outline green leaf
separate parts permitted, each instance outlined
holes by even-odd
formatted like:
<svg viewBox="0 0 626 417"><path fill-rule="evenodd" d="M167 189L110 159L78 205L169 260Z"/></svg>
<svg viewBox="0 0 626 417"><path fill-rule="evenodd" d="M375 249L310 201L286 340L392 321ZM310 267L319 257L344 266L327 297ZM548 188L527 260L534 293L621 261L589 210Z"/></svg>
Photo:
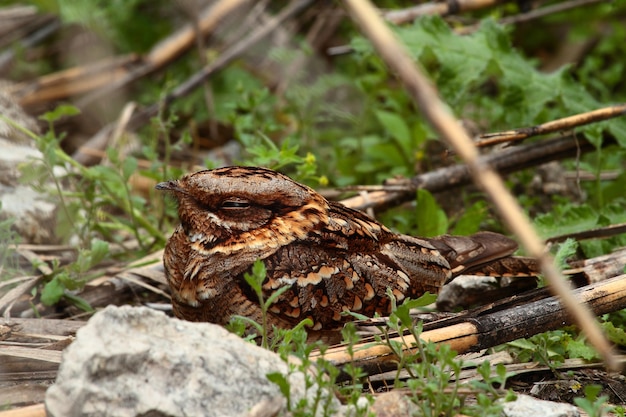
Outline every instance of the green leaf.
<svg viewBox="0 0 626 417"><path fill-rule="evenodd" d="M437 236L446 233L448 228L448 220L446 214L439 206L430 192L424 189L418 189L417 194L416 219L418 230L418 235L426 237Z"/></svg>
<svg viewBox="0 0 626 417"><path fill-rule="evenodd" d="M593 347L589 346L582 340L575 339L577 340L571 340L567 343L566 350L568 354L569 358L581 358L586 360L590 360L599 358L598 354Z"/></svg>
<svg viewBox="0 0 626 417"><path fill-rule="evenodd" d="M80 114L80 110L76 107L71 105L59 105L54 110L44 113L41 117L40 115L40 119L51 123L57 121L63 117L68 116L72 116Z"/></svg>
<svg viewBox="0 0 626 417"><path fill-rule="evenodd" d="M81 309L86 312L91 312L95 311L87 301L81 297L80 297L69 292L68 292L64 294L65 298L66 298L72 302L75 306Z"/></svg>
<svg viewBox="0 0 626 417"><path fill-rule="evenodd" d="M575 255L578 249L578 242L573 239L569 238L563 242L558 245L558 248L554 258L555 258L555 263L559 269L564 269L568 268L567 259Z"/></svg>
<svg viewBox="0 0 626 417"><path fill-rule="evenodd" d="M238 315L232 315L229 322L233 327L233 332L241 325L243 325L244 331L247 323L250 326L255 328L259 335L263 334L263 329L262 325L249 317ZM256 337L258 335L252 335L248 335L252 338Z"/></svg>
<svg viewBox="0 0 626 417"><path fill-rule="evenodd" d="M289 285L285 285L277 290L273 291L270 296L270 298L269 296L265 302L265 303L268 307L276 301L283 293L291 288Z"/></svg>
<svg viewBox="0 0 626 417"><path fill-rule="evenodd" d="M290 399L290 384L286 376L279 372L273 372L266 375L266 376L269 381L277 385L285 398Z"/></svg>
<svg viewBox="0 0 626 417"><path fill-rule="evenodd" d="M584 231L593 228L597 225L599 217L598 213L588 205L575 206L566 204L555 208L553 212L537 216L534 221L537 230L543 239L547 238Z"/></svg>
<svg viewBox="0 0 626 417"><path fill-rule="evenodd" d="M101 165L97 165L89 168L85 172L89 179L94 181L105 182L111 183L110 182L120 183L118 172L113 168L109 166Z"/></svg>
<svg viewBox="0 0 626 417"><path fill-rule="evenodd" d="M602 323L602 327L610 341L621 346L626 346L626 331L620 327L616 327L613 323L609 322Z"/></svg>
<svg viewBox="0 0 626 417"><path fill-rule="evenodd" d="M532 350L537 348L536 344L527 339L519 339L506 343L509 345L523 349L525 349Z"/></svg>
<svg viewBox="0 0 626 417"><path fill-rule="evenodd" d="M128 181L129 178L136 172L137 172L138 162L136 158L132 157L128 157L123 161L122 166L122 172L124 180Z"/></svg>
<svg viewBox="0 0 626 417"><path fill-rule="evenodd" d="M262 282L265 278L267 273L265 265L263 261L259 259L255 261L252 267L252 272L255 277Z"/></svg>
<svg viewBox="0 0 626 417"><path fill-rule="evenodd" d="M411 140L411 136L409 128L403 118L398 115L398 114L382 110L377 110L375 114L378 120L382 125L384 130L390 134L396 141L404 147L408 145Z"/></svg>
<svg viewBox="0 0 626 417"><path fill-rule="evenodd" d="M487 204L483 201L478 201L464 211L461 217L457 221L452 231L452 234L461 235L470 235L479 231L482 223L485 219L487 214Z"/></svg>
<svg viewBox="0 0 626 417"><path fill-rule="evenodd" d="M65 290L65 286L62 284L60 275L57 275L43 287L41 294L41 302L47 306L51 306L55 304L63 297Z"/></svg>
<svg viewBox="0 0 626 417"><path fill-rule="evenodd" d="M109 243L98 239L94 239L91 241L90 256L90 268L98 264L109 255Z"/></svg>
<svg viewBox="0 0 626 417"><path fill-rule="evenodd" d="M413 320L411 316L411 310L429 305L436 301L437 296L428 292L427 292L421 296L417 299L406 299L401 305L396 307L392 313L391 317L397 317L400 321L404 327L409 328L413 325Z"/></svg>
<svg viewBox="0 0 626 417"><path fill-rule="evenodd" d="M246 282L250 285L257 295L262 294L262 283L266 276L266 271L264 263L260 260L256 260L253 265L250 273L244 273L244 278Z"/></svg>
<svg viewBox="0 0 626 417"><path fill-rule="evenodd" d="M406 299L402 304L402 306L410 310L428 306L435 302L437 298L437 294L432 294L427 291L423 295L416 299Z"/></svg>

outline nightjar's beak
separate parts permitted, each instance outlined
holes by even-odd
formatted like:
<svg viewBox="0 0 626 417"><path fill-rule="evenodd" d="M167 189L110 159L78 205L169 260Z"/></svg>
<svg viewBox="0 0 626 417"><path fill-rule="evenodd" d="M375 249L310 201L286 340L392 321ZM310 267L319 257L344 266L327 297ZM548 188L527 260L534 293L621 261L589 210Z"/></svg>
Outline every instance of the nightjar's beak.
<svg viewBox="0 0 626 417"><path fill-rule="evenodd" d="M178 181L174 180L170 181L169 181L158 183L155 187L155 189L162 191L169 191L179 193L185 193L185 190L179 187Z"/></svg>

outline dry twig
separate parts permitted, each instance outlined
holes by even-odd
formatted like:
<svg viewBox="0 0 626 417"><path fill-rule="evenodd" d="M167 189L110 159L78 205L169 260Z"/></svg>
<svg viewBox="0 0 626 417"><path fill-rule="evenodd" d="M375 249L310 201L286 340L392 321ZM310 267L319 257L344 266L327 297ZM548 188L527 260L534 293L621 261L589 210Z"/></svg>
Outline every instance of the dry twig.
<svg viewBox="0 0 626 417"><path fill-rule="evenodd" d="M585 138L578 138L571 135L551 139L530 145L521 145L498 151L480 157L480 164L490 166L502 174L510 173L547 162L575 156L595 149ZM458 164L417 175L401 185L405 186L403 190L383 191L376 191L369 193L364 197L360 195L343 200L342 203L350 207L362 210L371 208L380 209L415 199L415 189L422 188L434 193L444 191L471 183L471 177L470 172L466 164ZM607 136L603 142L603 146L608 145L615 141Z"/></svg>
<svg viewBox="0 0 626 417"><path fill-rule="evenodd" d="M480 350L520 338L529 337L538 333L559 328L572 323L572 314L563 306L558 297L553 296L513 306L499 304L496 309L471 311L464 315L429 323L420 336L421 340L448 344L459 353ZM351 355L342 344L328 349L325 353L319 355L339 366L350 363L362 368L370 374L397 368L397 360L389 344L374 343L366 339L353 346ZM621 275L611 279L578 289L573 292L578 302L589 304L596 316L626 308L626 275ZM412 350L417 342L409 335L402 336L390 336L390 340L404 345L406 350Z"/></svg>
<svg viewBox="0 0 626 417"><path fill-rule="evenodd" d="M10 90L13 95L20 98L20 105L26 106L44 103L48 101L91 92L77 103L79 107L86 105L94 100L121 88L150 73L161 68L182 54L193 45L195 36L194 25L190 24L183 27L167 38L155 45L145 57L140 57L132 54L110 58L85 66L71 68L40 78L34 83L30 82L20 83L12 86ZM247 0L222 0L200 13L198 22L198 26L204 35L212 32L225 17Z"/></svg>
<svg viewBox="0 0 626 417"><path fill-rule="evenodd" d="M538 19L554 14L577 8L599 3L605 3L605 0L572 0L556 4L551 5L533 10L513 16L506 17L498 21L499 24L506 25L526 22ZM479 25L472 25L474 26L469 26L455 30L459 34L465 34L470 33L478 29Z"/></svg>
<svg viewBox="0 0 626 417"><path fill-rule="evenodd" d="M47 414L45 408L45 404L41 403L17 409L0 412L0 417L46 417Z"/></svg>
<svg viewBox="0 0 626 417"><path fill-rule="evenodd" d="M566 234L553 237L546 240L546 242L554 243L555 242L561 242L569 238L572 238L576 240L581 240L599 238L604 238L626 233L626 223L621 223L593 229L583 231L579 232Z"/></svg>
<svg viewBox="0 0 626 417"><path fill-rule="evenodd" d="M501 0L458 0L453 2L431 2L417 5L409 8L384 12L383 17L388 21L395 24L401 24L410 22L421 16L432 15L445 15L480 9L496 5L502 2Z"/></svg>
<svg viewBox="0 0 626 417"><path fill-rule="evenodd" d="M478 137L483 139L474 143L478 147L482 147L489 146L505 142L513 142L523 140L530 137L540 135L561 131L569 130L579 126L585 125L625 115L626 113L626 104L620 104L575 115L551 121L535 126L501 132L482 134Z"/></svg>

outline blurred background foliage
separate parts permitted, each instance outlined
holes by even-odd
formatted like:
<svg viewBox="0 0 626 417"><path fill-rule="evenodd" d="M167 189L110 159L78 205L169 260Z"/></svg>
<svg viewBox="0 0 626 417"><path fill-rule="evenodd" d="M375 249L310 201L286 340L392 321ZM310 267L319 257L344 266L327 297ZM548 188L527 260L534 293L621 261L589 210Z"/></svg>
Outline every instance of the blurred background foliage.
<svg viewBox="0 0 626 417"><path fill-rule="evenodd" d="M129 178L129 166L136 166L141 175L155 179L178 175L197 166L214 167L226 164L261 165L278 169L317 188L379 183L397 176L408 177L458 162L425 122L405 92L336 2L316 2L308 11L205 82L202 87L177 100L131 138L134 146L128 156L120 157L121 183ZM447 104L472 135L529 126L626 101L624 74L626 0L589 3L527 22L497 23L502 19L514 19L527 11L568 3L561 1L512 1L482 10L458 15L421 17L393 28L433 80ZM534 168L508 176L508 182L545 237L624 221L626 121L623 117L578 128L575 132L595 144L596 151L545 169ZM145 1L41 0L32 2L42 12L60 16L62 31L39 52L13 65L10 74L14 80L32 79L52 71L96 61L105 56L147 53L175 29L193 20L204 3L200 1ZM112 101L105 100L82 109L75 119L81 133L68 129L58 143L69 154L82 144L80 140L119 116L120 105L131 100L143 107L157 102L259 23L245 20L245 14L229 18L216 33L166 67L139 80ZM426 191L418 192L414 203L379 214L381 219L400 232L427 235L451 232L465 234L481 229L502 229L478 191L472 187L432 196ZM626 243L626 236L582 243L583 254L588 257ZM395 10L415 5L415 1L377 1L378 7ZM161 199L149 191L135 202L136 207L158 208L153 199ZM329 32L318 42L311 42L312 26L319 24ZM269 10L277 12L288 2L267 2ZM547 180L561 185L555 192L545 192ZM128 165L127 158L149 161L148 165ZM595 180L579 181L575 173L586 172ZM131 216L130 228L145 228ZM612 146L602 146L608 137L616 142ZM153 218L159 224L160 211Z"/></svg>

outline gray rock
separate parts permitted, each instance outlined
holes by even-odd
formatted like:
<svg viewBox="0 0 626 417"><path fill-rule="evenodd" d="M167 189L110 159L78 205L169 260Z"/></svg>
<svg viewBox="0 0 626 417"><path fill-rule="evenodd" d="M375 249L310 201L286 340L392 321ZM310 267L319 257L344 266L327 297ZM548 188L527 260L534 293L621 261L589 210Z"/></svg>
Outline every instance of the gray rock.
<svg viewBox="0 0 626 417"><path fill-rule="evenodd" d="M21 107L17 98L12 95L9 91L15 84L5 80L0 80L0 113L5 117L0 119L0 138L6 138L15 143L30 144L32 141L30 137L12 124L16 124L34 133L39 133L39 126L36 118L30 115ZM4 118L8 119L12 123L8 123Z"/></svg>
<svg viewBox="0 0 626 417"><path fill-rule="evenodd" d="M580 412L576 407L570 404L553 402L538 399L531 396L519 394L515 401L504 403L503 414L507 417L526 417L531 416L554 417L580 417Z"/></svg>
<svg viewBox="0 0 626 417"><path fill-rule="evenodd" d="M468 296L472 296L476 294L483 294L497 286L497 281L495 277L482 276L462 275L457 277L452 281L444 286L440 292L437 299L437 308L442 311L455 311L456 308L466 306L469 304L467 300Z"/></svg>
<svg viewBox="0 0 626 417"><path fill-rule="evenodd" d="M290 385L291 404L296 404L306 397L311 405L319 394L318 415L323 415L322 407L328 406L327 415L336 415L340 410L340 403L332 394L319 389L316 383L308 387L304 381L313 375L290 370L290 366L273 353L244 341L220 327L207 323L192 323L170 318L164 314L147 308L119 307L110 306L93 316L87 324L78 331L76 339L64 352L56 383L46 392L47 415L60 417L85 416L238 416L248 414L257 405L281 403L281 414L286 411L286 401L277 385L269 381L265 375L275 372L287 375Z"/></svg>
<svg viewBox="0 0 626 417"><path fill-rule="evenodd" d="M418 407L404 394L397 391L390 391L377 396L375 401L370 409L376 417L409 417L419 415L420 411Z"/></svg>

